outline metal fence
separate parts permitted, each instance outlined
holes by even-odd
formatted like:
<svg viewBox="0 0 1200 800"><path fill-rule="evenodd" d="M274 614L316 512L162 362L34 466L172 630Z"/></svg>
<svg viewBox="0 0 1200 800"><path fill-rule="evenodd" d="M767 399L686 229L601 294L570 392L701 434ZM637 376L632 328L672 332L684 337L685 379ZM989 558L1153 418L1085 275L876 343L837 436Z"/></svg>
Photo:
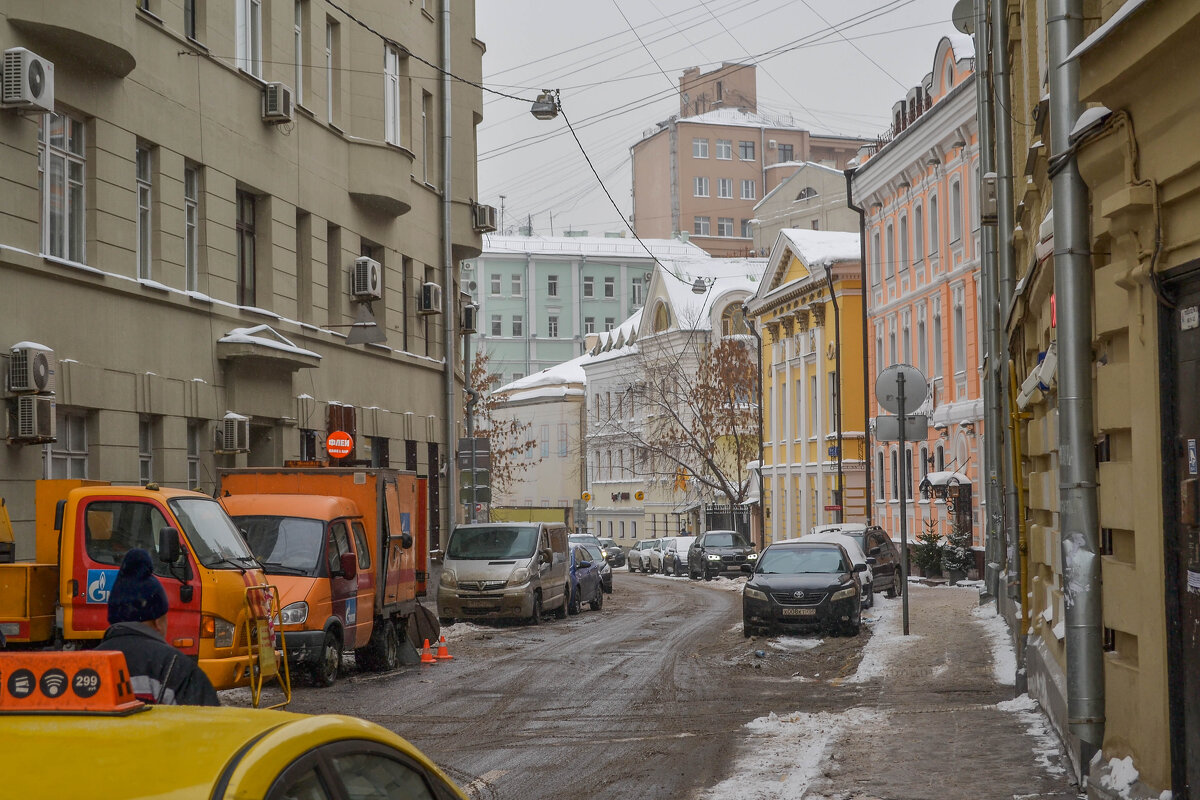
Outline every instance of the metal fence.
<svg viewBox="0 0 1200 800"><path fill-rule="evenodd" d="M704 506L704 517L705 521L704 530L734 530L749 538L751 533L750 516L750 507L713 503Z"/></svg>

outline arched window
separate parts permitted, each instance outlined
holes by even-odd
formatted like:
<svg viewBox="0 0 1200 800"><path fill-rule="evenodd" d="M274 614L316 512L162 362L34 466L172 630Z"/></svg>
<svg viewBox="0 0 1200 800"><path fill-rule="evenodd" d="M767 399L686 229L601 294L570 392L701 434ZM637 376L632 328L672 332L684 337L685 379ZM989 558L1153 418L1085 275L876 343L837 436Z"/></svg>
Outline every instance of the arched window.
<svg viewBox="0 0 1200 800"><path fill-rule="evenodd" d="M931 255L937 255L940 249L939 234L938 200L936 195L932 195L929 200L929 246Z"/></svg>
<svg viewBox="0 0 1200 800"><path fill-rule="evenodd" d="M880 270L881 258L881 244L879 231L875 230L872 235L871 266L872 285L877 286L880 282L881 268Z"/></svg>
<svg viewBox="0 0 1200 800"><path fill-rule="evenodd" d="M899 234L900 246L899 265L900 269L908 269L911 263L911 258L909 244L909 227L907 215L901 215L899 220L900 230Z"/></svg>
<svg viewBox="0 0 1200 800"><path fill-rule="evenodd" d="M732 303L723 310L721 317L721 330L722 336L741 335L749 333L744 311L740 303Z"/></svg>
<svg viewBox="0 0 1200 800"><path fill-rule="evenodd" d="M670 325L670 313L665 303L661 302L656 306L654 320L653 329L655 333L660 333L666 331Z"/></svg>
<svg viewBox="0 0 1200 800"><path fill-rule="evenodd" d="M928 446L926 444L922 444L919 451L920 459L920 473L923 480L928 475L929 471Z"/></svg>
<svg viewBox="0 0 1200 800"><path fill-rule="evenodd" d="M891 500L899 500L899 464L898 453L896 449L891 449Z"/></svg>
<svg viewBox="0 0 1200 800"><path fill-rule="evenodd" d="M924 246L925 239L924 234L923 209L921 205L917 205L914 210L913 222L914 248L913 258L916 263L920 263L924 258L925 253Z"/></svg>
<svg viewBox="0 0 1200 800"><path fill-rule="evenodd" d="M893 275L894 266L895 238L893 226L889 223L886 229L886 250L884 254L884 275L890 279Z"/></svg>
<svg viewBox="0 0 1200 800"><path fill-rule="evenodd" d="M936 449L936 471L941 472L945 470L945 462L944 447L940 442Z"/></svg>
<svg viewBox="0 0 1200 800"><path fill-rule="evenodd" d="M950 233L950 238L952 242L956 242L960 240L962 232L963 200L961 182L957 181L951 182Z"/></svg>

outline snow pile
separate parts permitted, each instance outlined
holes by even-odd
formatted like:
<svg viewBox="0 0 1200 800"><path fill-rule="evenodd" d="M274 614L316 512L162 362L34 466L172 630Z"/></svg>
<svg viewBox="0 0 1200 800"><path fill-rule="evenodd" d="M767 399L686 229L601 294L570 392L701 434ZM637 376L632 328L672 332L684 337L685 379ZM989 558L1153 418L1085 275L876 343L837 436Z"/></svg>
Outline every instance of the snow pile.
<svg viewBox="0 0 1200 800"><path fill-rule="evenodd" d="M905 641L909 642L922 638L916 635L902 636L902 604L900 599L884 602L877 596L873 619L864 618L864 622L873 622L871 637L863 650L863 656L855 673L843 682L852 684L865 682L879 677Z"/></svg>
<svg viewBox="0 0 1200 800"><path fill-rule="evenodd" d="M1009 686L1014 685L1017 668L1016 657L1010 638L1009 630L1002 617L995 612L994 606L988 605L972 609L971 614L985 630L991 649L994 677L998 684Z"/></svg>
<svg viewBox="0 0 1200 800"><path fill-rule="evenodd" d="M465 622L457 622L450 626L443 626L441 629L441 635L445 637L447 643L465 640L469 638L473 638L481 634L494 634L497 629L484 627L473 623Z"/></svg>
<svg viewBox="0 0 1200 800"><path fill-rule="evenodd" d="M875 710L859 707L836 713L823 712L811 713L795 712L781 716L775 713L754 720L745 726L748 736L741 747L734 776L713 787L700 797L717 800L783 800L801 797L819 774L828 748L839 740L847 729L861 729L881 716Z"/></svg>
<svg viewBox="0 0 1200 800"><path fill-rule="evenodd" d="M772 640L768 643L770 648L787 652L800 652L814 649L824 643L824 639L818 638L803 638L789 635L785 635Z"/></svg>
<svg viewBox="0 0 1200 800"><path fill-rule="evenodd" d="M1033 752L1037 762L1048 774L1055 775L1065 774L1061 762L1060 742L1058 736L1051 728L1046 717L1041 711L1036 701L1026 693L1014 699L998 703L997 707L1000 711L1014 713L1020 722L1024 724L1026 735L1033 740Z"/></svg>

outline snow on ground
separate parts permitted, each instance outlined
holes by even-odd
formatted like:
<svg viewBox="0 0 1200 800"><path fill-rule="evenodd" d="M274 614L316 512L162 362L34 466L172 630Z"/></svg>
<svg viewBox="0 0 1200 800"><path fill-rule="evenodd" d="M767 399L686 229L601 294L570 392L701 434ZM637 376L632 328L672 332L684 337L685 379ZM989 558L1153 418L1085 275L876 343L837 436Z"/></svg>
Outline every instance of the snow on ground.
<svg viewBox="0 0 1200 800"><path fill-rule="evenodd" d="M877 595L875 607L871 609L872 617L864 617L864 622L872 626L871 637L864 648L862 658L857 671L846 679L844 683L860 683L877 678L882 674L892 655L900 645L902 640L911 641L921 637L914 635L904 637L902 631L902 600L898 598L889 601Z"/></svg>
<svg viewBox="0 0 1200 800"><path fill-rule="evenodd" d="M814 649L822 644L824 640L820 638L805 638L797 636L783 635L770 641L767 645L774 649L789 652L799 652Z"/></svg>
<svg viewBox="0 0 1200 800"><path fill-rule="evenodd" d="M447 643L459 641L474 637L481 634L495 634L496 629L482 626L468 622L456 622L455 624L441 627L441 635L445 637Z"/></svg>
<svg viewBox="0 0 1200 800"><path fill-rule="evenodd" d="M1017 668L1015 652L1010 637L1009 631L1002 617L996 613L994 603L973 608L971 614L985 630L991 649L994 677L998 684L1009 686L1014 685Z"/></svg>
<svg viewBox="0 0 1200 800"><path fill-rule="evenodd" d="M1026 726L1026 733L1033 741L1033 751L1037 761L1049 774L1060 775L1064 773L1061 761L1060 741L1057 735L1051 728L1046 717L1037 702L1026 693L1014 699L998 703L997 708L1002 711L1013 713Z"/></svg>

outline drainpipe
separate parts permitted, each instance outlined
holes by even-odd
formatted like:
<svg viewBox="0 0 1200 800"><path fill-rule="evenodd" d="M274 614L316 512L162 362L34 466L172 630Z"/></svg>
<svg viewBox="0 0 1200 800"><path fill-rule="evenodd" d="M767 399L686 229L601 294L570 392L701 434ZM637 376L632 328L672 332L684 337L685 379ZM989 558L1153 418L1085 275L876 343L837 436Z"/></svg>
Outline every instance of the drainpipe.
<svg viewBox="0 0 1200 800"><path fill-rule="evenodd" d="M1091 304L1094 293L1089 240L1087 191L1069 142L1069 133L1079 113L1079 61L1066 58L1082 39L1083 0L1049 0L1047 21L1051 130L1051 169L1054 216L1054 282L1057 304L1060 530L1065 590L1068 722L1070 731L1082 740L1081 767L1085 772L1094 750L1102 746L1105 720L1102 638L1101 575L1098 541L1098 519L1091 369Z"/></svg>
<svg viewBox="0 0 1200 800"><path fill-rule="evenodd" d="M835 522L844 522L844 511L843 496L844 492L842 418L842 400L841 383L842 377L840 344L841 343L840 308L833 283L832 264L826 263L825 268L834 314L834 340L836 381L834 385L835 399L835 418L837 449L837 502L838 508L835 512Z"/></svg>
<svg viewBox="0 0 1200 800"><path fill-rule="evenodd" d="M763 363L762 340L754 320L746 319L747 325L756 342L758 369L758 380L757 407L756 411L758 434L758 466L757 471L759 484L760 530L761 539L759 543L760 548L766 546L766 516L765 489L763 481L763 467L765 455L763 414L762 408L763 402ZM746 305L742 305L743 315L746 316Z"/></svg>
<svg viewBox="0 0 1200 800"><path fill-rule="evenodd" d="M451 39L450 0L443 0L440 25L442 86L442 220L443 296L445 404L445 451L442 456L446 467L441 486L441 492L444 499L442 511L447 532L453 526L455 505L453 476L454 452L456 441L456 413L458 402L455 369L456 312L458 300L455 288L451 221L452 199L452 150L451 127L452 112L451 99ZM441 542L433 541L430 548L437 548ZM430 465L431 471L439 469L439 465Z"/></svg>
<svg viewBox="0 0 1200 800"><path fill-rule="evenodd" d="M869 339L867 309L867 296L869 289L867 281L865 210L852 201L852 177L855 169L845 169L844 173L846 182L846 195L847 207L858 214L860 239L860 280L863 306L861 315L862 323L863 412L865 487L867 495L865 500L866 524L871 526L873 513L872 472L873 460L870 437L870 407L869 398L873 390L870 379L869 354Z"/></svg>

